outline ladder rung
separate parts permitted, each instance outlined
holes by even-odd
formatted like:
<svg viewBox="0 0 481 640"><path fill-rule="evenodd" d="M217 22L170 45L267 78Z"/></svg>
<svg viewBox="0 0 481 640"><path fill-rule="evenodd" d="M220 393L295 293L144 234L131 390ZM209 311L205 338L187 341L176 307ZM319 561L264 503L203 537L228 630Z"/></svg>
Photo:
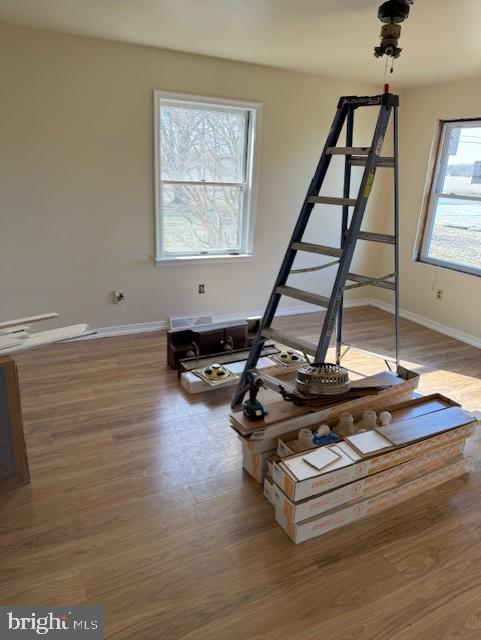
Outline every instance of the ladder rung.
<svg viewBox="0 0 481 640"><path fill-rule="evenodd" d="M276 290L277 293L292 298L311 304L323 307L327 307L329 304L329 299L328 297L313 293L289 286L278 286Z"/></svg>
<svg viewBox="0 0 481 640"><path fill-rule="evenodd" d="M378 167L390 167L390 168L394 167L394 158L390 157L378 157L376 163ZM365 166L367 161L366 157L353 156L349 159L349 163L353 166Z"/></svg>
<svg viewBox="0 0 481 640"><path fill-rule="evenodd" d="M342 257L342 249L314 244L315 243L299 242L294 242L292 245L292 249L299 251L302 251L324 255L336 257Z"/></svg>
<svg viewBox="0 0 481 640"><path fill-rule="evenodd" d="M384 234L371 232L365 232L361 231L358 236L359 239L369 241L395 245L395 236L393 235Z"/></svg>
<svg viewBox="0 0 481 640"><path fill-rule="evenodd" d="M310 196L308 200L309 203L320 204L328 204L346 206L350 206L354 207L358 201L355 199L334 197L318 196Z"/></svg>
<svg viewBox="0 0 481 640"><path fill-rule="evenodd" d="M347 280L359 283L366 285L374 286L387 289L394 290L396 286L394 282L389 282L389 281L373 277L349 273L347 277Z"/></svg>
<svg viewBox="0 0 481 640"><path fill-rule="evenodd" d="M371 147L328 147L326 151L327 155L351 155L368 156L371 150Z"/></svg>
<svg viewBox="0 0 481 640"><path fill-rule="evenodd" d="M263 337L270 339L276 342L299 351L307 355L315 357L317 349L315 345L299 338L287 335L277 331L269 327L267 327L262 330Z"/></svg>

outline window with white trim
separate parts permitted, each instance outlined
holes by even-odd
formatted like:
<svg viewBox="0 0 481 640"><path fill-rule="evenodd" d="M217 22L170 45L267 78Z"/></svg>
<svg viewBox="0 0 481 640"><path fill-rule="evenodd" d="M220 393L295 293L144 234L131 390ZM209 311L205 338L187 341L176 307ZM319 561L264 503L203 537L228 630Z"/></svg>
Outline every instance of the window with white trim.
<svg viewBox="0 0 481 640"><path fill-rule="evenodd" d="M156 233L156 261L196 258L245 256L252 253L252 243L256 141L256 126L259 119L260 105L154 91L155 141Z"/></svg>
<svg viewBox="0 0 481 640"><path fill-rule="evenodd" d="M428 263L481 276L481 120L441 121L441 129L431 188L427 201L424 223L420 240L419 260Z"/></svg>

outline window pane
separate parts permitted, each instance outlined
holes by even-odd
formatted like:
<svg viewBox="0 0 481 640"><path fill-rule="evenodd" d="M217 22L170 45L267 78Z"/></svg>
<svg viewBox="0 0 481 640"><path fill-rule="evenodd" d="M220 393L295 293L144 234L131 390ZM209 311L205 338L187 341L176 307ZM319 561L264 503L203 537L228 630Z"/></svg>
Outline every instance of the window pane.
<svg viewBox="0 0 481 640"><path fill-rule="evenodd" d="M241 229L242 187L209 186L195 185L177 185L164 184L162 188L163 226L163 245L166 252L178 253L217 250L236 251L240 250Z"/></svg>
<svg viewBox="0 0 481 640"><path fill-rule="evenodd" d="M190 106L175 106L163 104L160 109L161 179L166 180L224 182L244 182L244 176L247 112Z"/></svg>
<svg viewBox="0 0 481 640"><path fill-rule="evenodd" d="M426 252L429 257L457 264L481 269L481 203L459 200L439 198L431 236Z"/></svg>
<svg viewBox="0 0 481 640"><path fill-rule="evenodd" d="M448 194L481 196L481 126L474 126L470 127L453 127L447 140L448 150L447 165L444 176L441 176L440 192Z"/></svg>

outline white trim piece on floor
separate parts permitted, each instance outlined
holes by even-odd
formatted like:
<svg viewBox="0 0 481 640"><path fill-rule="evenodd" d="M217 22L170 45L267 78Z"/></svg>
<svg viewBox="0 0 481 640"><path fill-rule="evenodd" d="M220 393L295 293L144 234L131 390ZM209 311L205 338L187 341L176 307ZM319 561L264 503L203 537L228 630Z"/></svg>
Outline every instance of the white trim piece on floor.
<svg viewBox="0 0 481 640"><path fill-rule="evenodd" d="M401 308L400 315L403 318L442 334L446 335L457 340L481 349L481 338L463 332L438 322L429 318ZM374 307L392 314L394 314L394 305L385 302L371 297L368 302L369 306Z"/></svg>
<svg viewBox="0 0 481 640"><path fill-rule="evenodd" d="M163 321L158 321L143 323L135 323L124 325L114 325L114 326L98 328L94 334L78 340L86 340L127 335L133 334L148 333L168 329L169 325L168 320L161 320Z"/></svg>

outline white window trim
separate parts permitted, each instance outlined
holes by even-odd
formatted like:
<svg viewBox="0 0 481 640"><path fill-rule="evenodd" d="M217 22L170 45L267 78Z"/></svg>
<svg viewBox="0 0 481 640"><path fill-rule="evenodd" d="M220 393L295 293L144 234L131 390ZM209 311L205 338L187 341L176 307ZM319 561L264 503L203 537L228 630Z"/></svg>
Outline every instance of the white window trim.
<svg viewBox="0 0 481 640"><path fill-rule="evenodd" d="M261 131L262 107L260 103L164 91L160 90L153 90L154 145L154 187L155 209L155 264L186 264L194 262L201 263L244 262L254 259L254 234L256 215L257 193ZM176 255L163 252L162 247L162 214L161 205L162 201L160 173L160 145L159 114L160 106L162 99L171 103L177 101L181 104L185 101L202 106L224 107L228 109L245 109L250 111L246 165L246 187L244 193L244 224L242 244L245 251L241 253L210 252L206 254L187 253ZM205 185L210 183L201 182Z"/></svg>
<svg viewBox="0 0 481 640"><path fill-rule="evenodd" d="M448 151L449 147L446 143L453 128L467 128L477 124L481 125L481 118L473 118L471 119L439 121L439 128L438 137L434 142L431 152L432 162L432 175L429 186L429 190L425 195L423 203L422 223L419 228L416 254L415 259L419 262L471 275L481 276L481 269L458 263L437 259L429 256L427 252L435 220L435 214L439 198L481 202L481 196L467 196L440 192L439 188L440 180L445 171L448 160Z"/></svg>

